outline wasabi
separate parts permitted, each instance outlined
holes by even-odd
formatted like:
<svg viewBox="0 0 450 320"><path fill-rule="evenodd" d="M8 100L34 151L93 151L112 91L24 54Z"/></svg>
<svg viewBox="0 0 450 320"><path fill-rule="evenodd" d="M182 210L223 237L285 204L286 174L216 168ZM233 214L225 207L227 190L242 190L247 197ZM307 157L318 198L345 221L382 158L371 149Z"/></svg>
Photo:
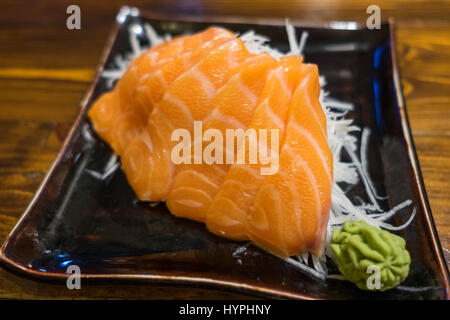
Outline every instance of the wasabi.
<svg viewBox="0 0 450 320"><path fill-rule="evenodd" d="M370 225L363 221L355 221L351 222L345 222L342 229L334 228L331 241L331 248L334 254L339 270L345 278L354 283L361 289L366 290L378 290L383 291L394 287L401 283L408 275L411 261L409 253L405 248L406 243L404 239L389 232ZM378 275L374 273L378 271Z"/></svg>

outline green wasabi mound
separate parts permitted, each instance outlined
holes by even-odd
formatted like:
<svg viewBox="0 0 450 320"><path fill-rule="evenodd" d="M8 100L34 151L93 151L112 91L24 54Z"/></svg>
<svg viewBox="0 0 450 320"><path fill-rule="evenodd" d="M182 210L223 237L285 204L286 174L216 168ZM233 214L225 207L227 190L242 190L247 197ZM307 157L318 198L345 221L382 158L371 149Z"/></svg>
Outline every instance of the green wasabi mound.
<svg viewBox="0 0 450 320"><path fill-rule="evenodd" d="M339 270L345 278L354 283L361 289L366 290L378 290L383 291L394 287L401 283L408 275L411 261L409 253L405 248L406 243L404 239L387 231L369 225L363 221L356 221L352 222L345 222L341 229L337 228L333 230L331 242L331 248L334 254Z"/></svg>

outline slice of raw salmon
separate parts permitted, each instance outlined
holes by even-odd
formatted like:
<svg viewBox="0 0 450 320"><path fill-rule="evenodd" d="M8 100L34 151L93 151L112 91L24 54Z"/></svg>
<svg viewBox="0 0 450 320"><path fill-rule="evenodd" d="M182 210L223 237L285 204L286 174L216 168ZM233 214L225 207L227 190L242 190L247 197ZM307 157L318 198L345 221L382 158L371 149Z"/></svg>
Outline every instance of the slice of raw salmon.
<svg viewBox="0 0 450 320"><path fill-rule="evenodd" d="M241 63L254 55L249 52L241 39L232 39L216 47L201 58L200 62L177 78L166 90L161 101L155 105L147 126L128 146L122 154L122 166L129 182L140 200L160 201L166 199L173 181L174 167L171 157L171 150L177 143L171 140L172 132L177 129L187 129L193 137L194 120L204 120L212 112L212 102L217 90L225 84L237 71Z"/></svg>
<svg viewBox="0 0 450 320"><path fill-rule="evenodd" d="M169 58L169 54L173 55L181 53L183 42L188 36L179 36L170 41L165 42L148 50L133 60L123 75L118 81L113 91L108 92L99 97L93 104L88 113L97 134L115 150L119 149L119 142L114 140L112 135L117 120L129 104L128 99L133 99L133 94L139 75L142 75L155 69L158 64L162 61ZM142 113L145 117L146 112Z"/></svg>
<svg viewBox="0 0 450 320"><path fill-rule="evenodd" d="M179 37L171 41L168 45L156 47L148 50L133 61L114 89L115 106L108 106L110 102L104 103L101 98L94 104L89 113L97 132L101 133L101 137L109 143L116 153L120 154L130 141L144 129L154 104L160 100L167 86L188 69L198 62L203 55L219 44L230 39L234 38L234 34L227 30L216 27L211 27L203 32L190 36ZM111 116L115 119L114 123L104 123L102 118ZM110 94L109 101L112 98Z"/></svg>
<svg viewBox="0 0 450 320"><path fill-rule="evenodd" d="M113 140L119 141L116 152L120 154L123 149L132 141L134 137L144 129L147 124L147 120L153 108L154 104L161 100L166 88L177 78L183 73L199 61L204 54L208 52L221 43L234 38L234 34L226 30L212 27L200 34L187 38L184 42L184 46L187 51L173 58L164 60L154 71L148 72L142 76L138 82L133 99L127 98L129 102L127 108L121 114L116 123L115 129L113 133Z"/></svg>
<svg viewBox="0 0 450 320"><path fill-rule="evenodd" d="M255 197L254 205L250 209L247 224L247 232L251 240L258 245L277 255L284 257L298 254L302 252L310 252L320 257L322 252L331 199L331 191L333 171L332 164L332 155L327 142L326 119L318 99L320 92L318 72L316 65L308 65L309 71L296 90L293 96L286 125L285 136L280 154L279 171L274 175L266 176Z"/></svg>
<svg viewBox="0 0 450 320"><path fill-rule="evenodd" d="M205 31L187 38L184 42L184 52L169 59L165 60L152 72L147 72L141 76L135 88L134 97L134 102L142 108L147 108L150 112L155 103L159 102L162 98L166 88L178 77L194 65L208 52L218 45L235 37L235 35L229 31L218 27L210 27Z"/></svg>
<svg viewBox="0 0 450 320"><path fill-rule="evenodd" d="M261 168L266 167L262 163L250 164L248 145L245 151L246 163L232 165L207 212L206 223L208 230L218 235L233 239L240 240L248 239L245 226L248 212L254 201L254 197L262 182L264 177L261 173ZM261 96L253 118L248 129L254 129L258 135L260 129L266 129L268 144L271 140L270 128L278 130L278 141L280 146L284 135L285 124L292 95L302 75L304 68L301 57L289 56L280 59L280 66L270 71L265 87Z"/></svg>
<svg viewBox="0 0 450 320"><path fill-rule="evenodd" d="M201 32L188 36L179 36L170 41L148 50L132 61L126 72L118 82L117 87L121 102L134 104L139 100L139 96L136 91L143 86L142 82L149 78L149 75L158 70L168 62L174 60L181 58L181 62L188 63L179 73L176 68L171 74L179 75L198 61L197 57L202 55L205 51L226 40L232 39L235 35L231 32L225 29L217 27L211 27ZM164 68L163 77L168 73L167 69L174 64L170 64ZM152 104L144 106L151 111ZM193 54L185 56L186 53ZM191 55L193 60L191 61ZM169 81L169 79L164 80Z"/></svg>
<svg viewBox="0 0 450 320"><path fill-rule="evenodd" d="M218 90L212 102L212 112L202 122L202 132L211 142L198 141L202 146L202 163L194 163L194 147L191 148L190 164L180 164L176 165L174 181L166 203L171 213L180 217L184 217L199 221L204 221L207 210L214 196L218 190L231 164L226 164L226 151L227 147L225 139L227 130L246 129L252 118L260 95L264 87L268 72L278 65L277 61L267 54L263 53L246 61L240 65L237 71L225 85ZM236 152L233 145L232 153Z"/></svg>

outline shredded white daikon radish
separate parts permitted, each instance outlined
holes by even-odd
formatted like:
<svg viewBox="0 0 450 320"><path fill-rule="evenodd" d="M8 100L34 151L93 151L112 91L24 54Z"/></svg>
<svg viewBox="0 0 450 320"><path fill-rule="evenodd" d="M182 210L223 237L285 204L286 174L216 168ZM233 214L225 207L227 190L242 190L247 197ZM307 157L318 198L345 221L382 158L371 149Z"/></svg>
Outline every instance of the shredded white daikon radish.
<svg viewBox="0 0 450 320"><path fill-rule="evenodd" d="M305 253L284 260L292 266L313 277L323 280L327 278L332 279L342 279L341 275L327 275L326 257L333 258L332 252L329 246L333 227L341 226L346 221L364 220L369 224L388 230L400 230L407 227L415 217L416 209L414 208L408 220L400 226L393 226L386 221L401 210L411 205L412 200L406 200L387 211L382 210L377 200L385 199L378 195L369 174L369 165L367 156L370 133L369 128L360 128L353 124L353 120L346 117L353 111L353 105L330 97L328 92L324 90L327 81L324 76L320 76L321 93L319 99L327 119L328 143L333 156L334 170L334 180L332 188L332 201L327 230L324 254L320 257ZM132 60L148 48L143 46L138 39L145 37L151 48L170 39L170 35L159 35L151 25L145 23L142 28L130 27L130 46L132 51L114 58L114 68L102 71L102 76L107 79L111 89L114 82L121 77ZM286 18L286 30L290 49L288 53L283 53L269 45L270 39L251 30L240 35L250 52L255 53L267 52L278 60L283 56L290 55L303 55L308 33L303 31L299 41L296 35L295 27ZM371 203L361 203L361 199L354 197L352 200L338 184L343 183L350 187L362 183L368 199ZM117 158L112 157L108 162L102 173L91 172L92 175L99 179L105 179L118 168L119 163ZM247 249L248 243L236 249L232 256L239 255ZM344 161L346 157L351 161Z"/></svg>
<svg viewBox="0 0 450 320"><path fill-rule="evenodd" d="M160 36L150 24L146 23L142 27L138 24L133 24L129 29L129 40L132 51L125 53L122 55L119 54L114 57L114 65L113 69L106 69L102 71L101 76L108 79L107 83L107 87L111 89L115 81L122 77L132 60L151 47L153 47L171 39L171 35L167 34ZM147 39L149 46L142 45L139 39L139 36Z"/></svg>
<svg viewBox="0 0 450 320"><path fill-rule="evenodd" d="M326 273L322 272L320 268L318 271L315 267L311 267L306 263L302 261L293 258L284 259L285 263L286 262L295 268L315 278L322 279L320 280L325 280L326 276Z"/></svg>
<svg viewBox="0 0 450 320"><path fill-rule="evenodd" d="M89 125L86 123L85 123L82 128L81 133L84 139L88 145L91 145L95 140L90 130L89 129Z"/></svg>
<svg viewBox="0 0 450 320"><path fill-rule="evenodd" d="M416 211L415 207L408 221L400 226L393 226L385 221L412 203L411 199L403 202L386 212L382 210L377 200L386 198L378 196L368 172L367 148L371 130L367 128L362 129L353 124L353 120L346 118L347 114L353 110L352 104L329 97L329 93L324 90L326 83L325 77L320 76L321 93L319 99L327 119L328 143L333 155L334 173L334 181L332 191L332 202L329 221L327 229L326 242L324 253L320 258L306 253L285 260L313 276L323 279L327 276L326 260L325 256L333 257L329 244L333 227L341 226L346 221L363 220L372 225L389 230L400 230L408 226L414 218ZM241 37L248 46L252 48L252 52L258 53L263 52L272 53L267 37L256 34L252 31L248 31ZM293 54L302 55L308 34L304 31L298 43L294 26L286 19L286 28L290 49L287 55ZM355 204L355 199L350 199L337 183L343 182L350 186L358 184L361 180L370 203ZM344 152L350 157L350 161L343 161ZM362 131L360 144L358 136L353 134ZM273 57L279 59L279 50ZM360 149L359 158L357 154L358 144Z"/></svg>
<svg viewBox="0 0 450 320"><path fill-rule="evenodd" d="M238 256L242 253L246 251L247 247L251 245L251 242L248 242L242 246L238 247L232 254L233 257L237 257Z"/></svg>
<svg viewBox="0 0 450 320"><path fill-rule="evenodd" d="M284 54L278 50L270 46L268 43L270 39L264 36L256 34L253 30L249 30L251 31L246 32L240 36L240 39L244 41L248 50L252 53L258 54L259 53L266 52L278 61Z"/></svg>
<svg viewBox="0 0 450 320"><path fill-rule="evenodd" d="M104 168L103 167L103 172L93 171L95 170L86 169L86 172L93 177L99 180L105 181L103 180L105 180L109 177L120 167L120 163L118 160L118 156L114 154L108 159L108 160Z"/></svg>

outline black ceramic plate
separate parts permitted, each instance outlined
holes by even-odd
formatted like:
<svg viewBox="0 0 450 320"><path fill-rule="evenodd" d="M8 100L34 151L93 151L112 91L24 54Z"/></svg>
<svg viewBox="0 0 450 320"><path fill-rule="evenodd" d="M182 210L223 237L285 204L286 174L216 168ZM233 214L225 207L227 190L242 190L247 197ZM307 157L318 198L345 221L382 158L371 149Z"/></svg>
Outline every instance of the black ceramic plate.
<svg viewBox="0 0 450 320"><path fill-rule="evenodd" d="M82 134L82 127L89 124L86 113L92 103L106 88L105 80L97 76L61 151L31 203L17 225L3 244L0 259L3 265L24 274L44 279L65 279L67 266L71 264L79 264L83 276L92 279L108 279L141 280L145 282L164 282L236 290L256 295L310 299L365 299L369 298L404 299L409 298L448 299L448 273L426 196L411 136L401 91L398 70L395 60L394 36L392 23L383 24L381 30L369 30L352 23L333 23L326 26L301 27L309 32L305 55L308 62L317 63L328 82L327 88L333 97L355 103L355 124L371 128L373 134L369 149L370 172L380 193L389 196L383 204L386 209L410 198L418 213L412 224L400 233L406 240L412 259L410 275L400 288L381 292L362 292L352 284L337 280L320 281L310 278L279 259L251 245L243 254L232 255L243 244L214 236L201 224L171 216L163 203L155 207L138 201L120 169L104 182L95 179L87 173L87 169L99 170L104 167L112 151L99 139L89 145ZM287 50L287 39L283 22L269 25L211 20L181 21L142 14L128 14L123 21L118 21L107 43L99 72L106 66L112 66L112 59L116 54L130 51L128 29L131 24L149 21L159 32L176 34L199 31L212 24L221 25L238 32L252 29L271 38L272 44L283 50ZM396 225L407 220L410 209L396 215Z"/></svg>

